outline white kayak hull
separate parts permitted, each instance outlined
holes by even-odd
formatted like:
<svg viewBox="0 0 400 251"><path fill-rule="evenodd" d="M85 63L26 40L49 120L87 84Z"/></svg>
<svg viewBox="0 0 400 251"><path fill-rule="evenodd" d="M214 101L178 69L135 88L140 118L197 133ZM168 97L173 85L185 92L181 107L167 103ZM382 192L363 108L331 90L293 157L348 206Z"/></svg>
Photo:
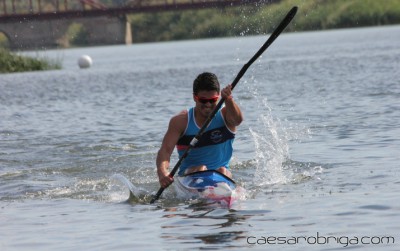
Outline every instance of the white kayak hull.
<svg viewBox="0 0 400 251"><path fill-rule="evenodd" d="M209 202L222 204L221 205L230 207L239 197L239 191L241 190L232 179L216 171L212 170L205 171L197 172L183 176L176 177L174 184L178 197L186 199L203 199Z"/></svg>

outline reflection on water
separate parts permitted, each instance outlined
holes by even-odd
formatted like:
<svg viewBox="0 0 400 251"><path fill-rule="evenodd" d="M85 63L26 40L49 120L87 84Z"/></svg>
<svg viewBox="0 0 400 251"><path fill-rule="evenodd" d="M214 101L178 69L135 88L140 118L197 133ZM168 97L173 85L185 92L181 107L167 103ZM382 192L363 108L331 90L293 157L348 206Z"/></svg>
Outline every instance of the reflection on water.
<svg viewBox="0 0 400 251"><path fill-rule="evenodd" d="M246 212L249 214L238 213L234 210L215 208L210 209L209 205L195 204L191 204L183 213L180 208L174 207L166 209L164 217L174 219L176 220L168 220L172 225L163 225L162 227L163 231L162 238L164 238L169 242L179 241L189 243L195 247L204 244L211 244L209 247L213 249L212 244L223 244L224 247L234 247L234 243L240 242L240 240L246 237L246 231L240 230L240 226L245 223L248 219L254 215L253 212ZM191 209L189 215L187 209ZM188 232L189 229L193 231Z"/></svg>

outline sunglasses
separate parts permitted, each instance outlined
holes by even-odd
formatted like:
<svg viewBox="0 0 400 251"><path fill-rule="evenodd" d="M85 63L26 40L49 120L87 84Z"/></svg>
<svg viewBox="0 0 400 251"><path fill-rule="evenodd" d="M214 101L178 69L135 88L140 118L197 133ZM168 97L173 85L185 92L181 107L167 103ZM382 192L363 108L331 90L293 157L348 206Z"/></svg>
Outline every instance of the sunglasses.
<svg viewBox="0 0 400 251"><path fill-rule="evenodd" d="M219 97L219 95L217 96L215 96L211 98L205 98L199 97L195 95L195 100L203 104L209 103L208 102L212 104L218 101Z"/></svg>

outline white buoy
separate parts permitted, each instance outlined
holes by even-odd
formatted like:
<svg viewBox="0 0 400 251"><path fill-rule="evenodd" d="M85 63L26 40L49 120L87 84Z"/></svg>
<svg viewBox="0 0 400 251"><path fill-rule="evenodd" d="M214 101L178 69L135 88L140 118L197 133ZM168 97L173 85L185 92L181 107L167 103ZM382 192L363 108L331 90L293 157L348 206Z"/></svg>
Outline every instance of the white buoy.
<svg viewBox="0 0 400 251"><path fill-rule="evenodd" d="M81 69L85 68L89 68L92 64L92 60L90 56L86 55L82 55L78 60L78 64Z"/></svg>

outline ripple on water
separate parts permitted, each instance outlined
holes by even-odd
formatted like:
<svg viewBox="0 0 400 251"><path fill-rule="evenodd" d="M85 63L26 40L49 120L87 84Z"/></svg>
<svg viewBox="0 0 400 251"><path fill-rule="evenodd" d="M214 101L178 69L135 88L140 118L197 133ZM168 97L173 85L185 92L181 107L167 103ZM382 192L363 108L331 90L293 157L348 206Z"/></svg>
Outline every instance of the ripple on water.
<svg viewBox="0 0 400 251"><path fill-rule="evenodd" d="M359 207L360 209L375 210L381 211L386 210L392 209L391 208L391 207L383 205L367 205Z"/></svg>

